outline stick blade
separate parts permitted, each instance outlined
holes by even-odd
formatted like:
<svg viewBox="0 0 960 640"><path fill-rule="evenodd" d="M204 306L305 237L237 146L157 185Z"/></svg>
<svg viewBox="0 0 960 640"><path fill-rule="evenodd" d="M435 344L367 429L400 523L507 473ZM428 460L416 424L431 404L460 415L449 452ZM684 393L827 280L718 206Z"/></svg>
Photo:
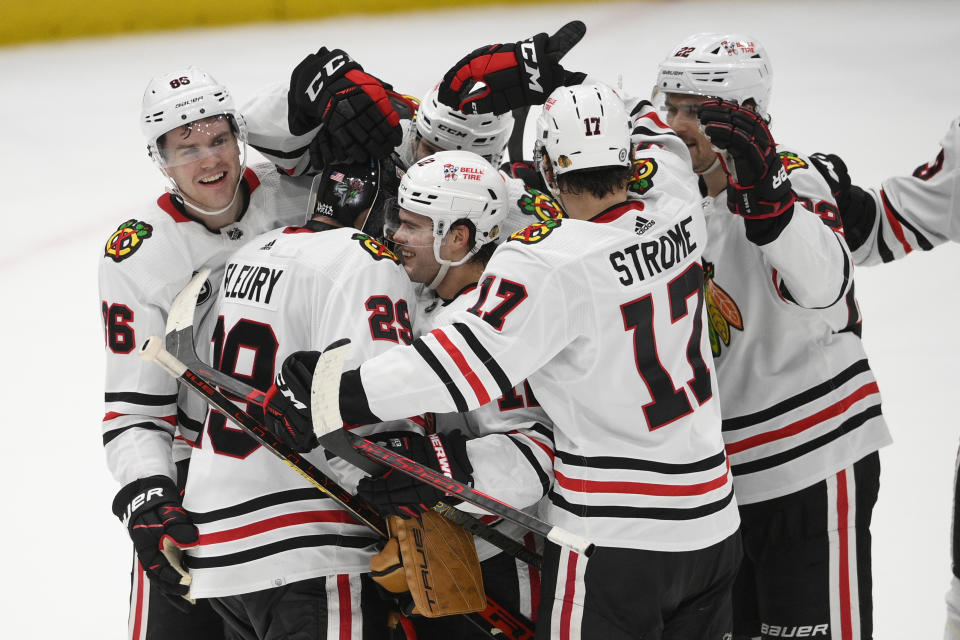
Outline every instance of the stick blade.
<svg viewBox="0 0 960 640"><path fill-rule="evenodd" d="M319 438L336 429L340 429L343 425L339 407L339 395L340 381L345 362L351 352L351 344L347 338L336 342L327 347L319 358L313 375L311 391L311 409L315 432Z"/></svg>
<svg viewBox="0 0 960 640"><path fill-rule="evenodd" d="M174 299L169 310L165 331L166 335L170 334L188 327L192 327L198 298L211 272L210 268L203 268L195 274L188 283L177 295Z"/></svg>

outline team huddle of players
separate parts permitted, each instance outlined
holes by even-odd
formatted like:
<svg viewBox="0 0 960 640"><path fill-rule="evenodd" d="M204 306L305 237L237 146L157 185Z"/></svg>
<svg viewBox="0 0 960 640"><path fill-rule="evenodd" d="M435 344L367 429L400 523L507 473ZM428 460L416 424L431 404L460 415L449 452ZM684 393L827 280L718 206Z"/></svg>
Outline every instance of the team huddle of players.
<svg viewBox="0 0 960 640"><path fill-rule="evenodd" d="M150 156L170 183L165 195L110 236L99 271L107 360L103 439L109 467L121 486L112 510L128 527L135 549L129 628L130 638L523 638L872 638L870 519L879 488L879 448L891 442L862 342L852 266L892 260L960 237L957 149L960 123L953 122L936 161L872 191L853 186L841 159L778 146L769 129L772 68L760 42L738 34L695 34L673 48L659 66L652 100L636 100L559 63L587 29L573 21L552 35L478 48L461 59L420 102L395 91L340 50L319 49L296 66L288 83L265 90L239 111L228 89L195 67L152 79L143 98L142 121ZM387 586L390 546L223 415L136 352L150 335L162 335L177 292L201 269L211 270L195 309L196 349L215 369L266 393L264 403L236 402L312 464L397 524L394 532L428 529L432 504L453 504L519 544L512 553L477 537L475 561L490 603L480 617L416 615L402 589ZM339 384L339 423L390 450L594 543L590 556L572 551L395 471L362 469L317 445L311 410L314 369L325 347L346 337L352 348ZM541 104L532 158L523 158L522 135L527 108ZM960 638L960 595L949 597L948 637ZM269 161L247 165L249 144ZM515 622L498 624L492 602Z"/></svg>

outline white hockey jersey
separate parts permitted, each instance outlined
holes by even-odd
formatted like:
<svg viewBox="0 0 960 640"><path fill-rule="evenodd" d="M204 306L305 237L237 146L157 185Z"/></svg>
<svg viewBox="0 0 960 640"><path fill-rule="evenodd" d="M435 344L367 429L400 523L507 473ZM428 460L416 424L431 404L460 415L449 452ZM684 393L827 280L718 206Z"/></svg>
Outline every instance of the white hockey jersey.
<svg viewBox="0 0 960 640"><path fill-rule="evenodd" d="M790 221L774 240L759 245L747 239L744 220L728 211L725 193L705 200L708 239L703 258L711 344L717 368L725 443L735 480L738 503L747 504L786 495L823 480L891 441L880 407L880 394L859 338L860 319L853 291L852 266L830 190L806 157L781 147L779 152L798 199Z"/></svg>
<svg viewBox="0 0 960 640"><path fill-rule="evenodd" d="M352 339L351 363L358 363L398 344L411 344L414 291L396 256L370 237L352 228L334 228L312 221L307 226L278 229L254 239L229 259L223 275L220 314L213 336L211 353L213 365L257 388L268 389L283 359L297 350L322 350L339 337ZM191 592L197 598L247 593L323 575L366 572L377 537L271 453L256 443L218 412L210 411L199 448L193 453L184 502L200 532L200 547L189 550L186 562L193 577ZM329 476L354 489L328 462L324 450L318 449L303 456ZM262 417L262 408L250 407L251 414Z"/></svg>
<svg viewBox="0 0 960 640"><path fill-rule="evenodd" d="M676 201L655 211L633 201L614 206L588 221L561 218L525 228L496 250L482 277L480 293L470 308L451 315L451 323L417 339L412 347L401 347L364 363L358 372L345 373L341 388L341 409L347 422L392 418L425 411L444 412L472 410L510 392L515 384L527 378L554 425L554 483L544 515L546 519L603 546L672 551L701 549L733 534L740 522L719 426L720 412L704 317L700 255L707 238L700 208Z"/></svg>
<svg viewBox="0 0 960 640"><path fill-rule="evenodd" d="M473 478L474 488L503 502L536 515L536 504L549 492L553 479L553 426L537 400L529 383L523 380L506 394L485 405L463 413L442 413L434 415L436 432L445 433L458 429L473 440L467 441L467 452L475 471ZM415 332L419 336L449 323L458 313L465 311L476 302L478 290L475 284L459 292L456 298L446 301L431 295L426 305L418 308ZM521 540L528 531L513 522L498 520L491 516L485 519L506 536L516 540ZM501 551L483 539L475 539L478 555L482 561L492 557ZM487 513L464 502L458 508L478 514Z"/></svg>
<svg viewBox="0 0 960 640"><path fill-rule="evenodd" d="M853 253L855 263L868 265L896 260L915 250L928 250L947 241L960 242L960 117L950 123L950 127L940 143L939 153L930 163L920 166L909 176L892 177L882 181L880 188L868 189L875 205L873 217L862 221L869 224L869 228L847 229L851 233L855 232L863 241Z"/></svg>
<svg viewBox="0 0 960 640"><path fill-rule="evenodd" d="M226 258L251 238L280 225L301 224L305 219L310 180L281 178L274 168L266 164L245 170L243 181L250 194L248 208L239 220L215 233L185 215L170 194L165 194L136 218L123 222L107 241L99 268L99 286L106 344L105 415L101 426L108 466L116 480L124 485L138 478L161 474L176 479L172 450L174 437L178 429L187 442L195 440L207 407L197 395L179 388L177 381L157 365L140 359L139 352L143 342L152 335L163 336L168 310L174 297L196 272L207 266L213 271L198 301L196 332L198 344L207 344L213 328L212 311ZM176 459L188 457L189 447L183 446Z"/></svg>

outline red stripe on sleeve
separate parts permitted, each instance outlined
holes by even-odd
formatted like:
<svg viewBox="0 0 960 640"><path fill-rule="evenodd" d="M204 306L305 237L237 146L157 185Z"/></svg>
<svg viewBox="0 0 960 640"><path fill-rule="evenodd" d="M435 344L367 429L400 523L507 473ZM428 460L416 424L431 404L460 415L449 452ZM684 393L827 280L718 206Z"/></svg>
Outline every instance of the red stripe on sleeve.
<svg viewBox="0 0 960 640"><path fill-rule="evenodd" d="M471 369L462 353L442 331L438 329L434 329L431 333L437 340L440 345L452 359L474 392L481 406L490 402L490 397L476 373Z"/></svg>
<svg viewBox="0 0 960 640"><path fill-rule="evenodd" d="M885 192L881 188L881 199L883 206L885 215L892 231L894 235L903 247L906 253L910 253L913 249L906 240L902 226L893 213Z"/></svg>

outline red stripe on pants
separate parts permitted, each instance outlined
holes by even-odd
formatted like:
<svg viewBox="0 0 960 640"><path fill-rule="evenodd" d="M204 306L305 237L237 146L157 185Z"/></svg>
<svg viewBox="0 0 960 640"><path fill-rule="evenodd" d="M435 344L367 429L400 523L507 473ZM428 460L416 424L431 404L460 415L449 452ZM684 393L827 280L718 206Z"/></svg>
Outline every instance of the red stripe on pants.
<svg viewBox="0 0 960 640"><path fill-rule="evenodd" d="M838 487L837 496L839 547L839 582L841 629L841 640L853 640L851 613L851 599L849 553L849 505L846 480L846 470L837 473L837 483Z"/></svg>
<svg viewBox="0 0 960 640"><path fill-rule="evenodd" d="M352 634L352 619L351 598L350 577L342 574L337 576L337 582L339 598L339 622L340 626L339 637L340 640L351 640Z"/></svg>
<svg viewBox="0 0 960 640"><path fill-rule="evenodd" d="M134 621L132 633L132 640L139 640L141 636L141 627L143 622L144 604L143 590L144 584L144 571L138 559L136 561L136 598L134 616Z"/></svg>
<svg viewBox="0 0 960 640"><path fill-rule="evenodd" d="M563 607L561 612L560 629L560 636L561 640L570 640L570 620L572 612L576 581L576 571L577 561L579 556L574 552L570 550L569 554L567 572L564 588L563 601Z"/></svg>

